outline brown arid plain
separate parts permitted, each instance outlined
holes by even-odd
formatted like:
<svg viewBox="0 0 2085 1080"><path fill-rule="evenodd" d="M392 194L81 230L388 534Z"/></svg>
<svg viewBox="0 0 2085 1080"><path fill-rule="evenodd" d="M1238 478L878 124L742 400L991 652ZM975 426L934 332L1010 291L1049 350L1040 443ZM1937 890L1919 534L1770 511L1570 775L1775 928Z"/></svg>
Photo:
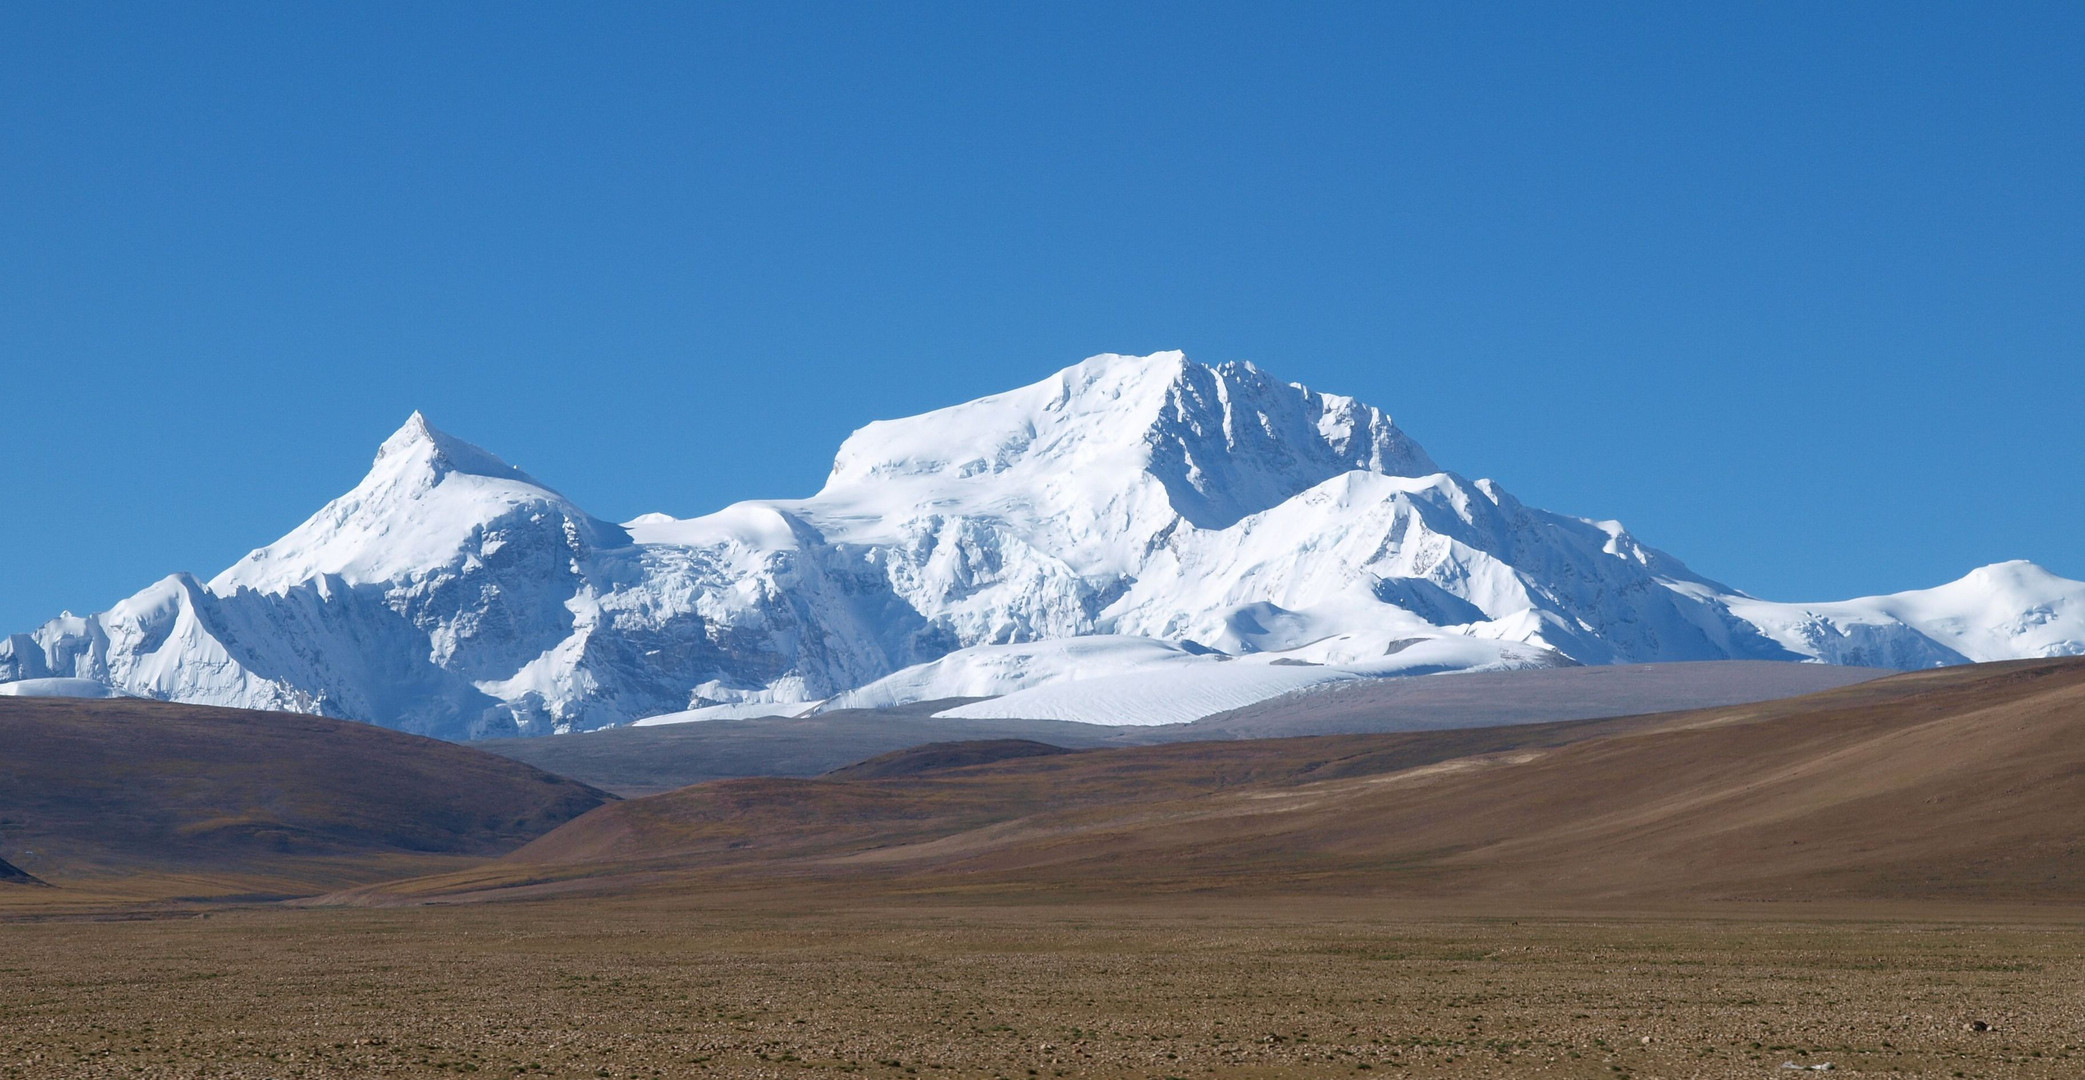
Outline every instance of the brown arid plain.
<svg viewBox="0 0 2085 1080"><path fill-rule="evenodd" d="M121 729L89 703L38 703L45 726L71 708L76 732L63 747L23 741L23 710L0 710L0 852L46 883L0 882L0 1076L335 1077L485 1074L560 1077L785 1076L1787 1076L1799 1071L1900 1076L2085 1076L2085 661L2033 661L1906 674L1796 699L1675 714L1461 731L1205 742L1059 753L1016 740L900 751L815 780L733 779L625 801L521 766L446 761L425 790L390 766L416 743L302 720L333 753L286 773L250 754L221 774L212 733L253 721L183 712L191 783L151 787L154 709L130 703ZM128 768L122 819L158 829L149 845L76 808L42 774ZM312 795L349 768L393 785L344 815ZM440 827L386 820L387 801Z"/></svg>

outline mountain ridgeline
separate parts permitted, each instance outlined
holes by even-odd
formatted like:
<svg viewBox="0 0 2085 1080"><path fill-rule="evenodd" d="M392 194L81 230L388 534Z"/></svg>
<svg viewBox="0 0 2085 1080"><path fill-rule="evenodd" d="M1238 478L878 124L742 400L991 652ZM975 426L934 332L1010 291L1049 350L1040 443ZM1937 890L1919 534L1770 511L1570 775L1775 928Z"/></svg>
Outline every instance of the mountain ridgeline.
<svg viewBox="0 0 2085 1080"><path fill-rule="evenodd" d="M964 694L907 672L993 668L995 693L1063 673L1025 673L1026 645L1103 635L1195 661L1233 658L1391 674L1385 657L1440 656L1423 670L1736 658L1806 660L1900 668L2085 653L2085 587L2024 563L1995 564L1938 589L1828 604L1767 603L1700 576L1620 527L1525 507L1497 484L1446 472L1377 408L1272 379L1249 364L1200 365L1177 353L1094 357L1033 385L911 418L869 424L844 442L823 489L807 499L746 502L691 520L649 514L620 525L594 518L542 482L415 416L383 444L366 479L295 529L206 582L178 573L94 616L67 615L0 641L0 683L83 678L135 697L344 717L452 739L590 729L700 707L799 711L849 692L897 700Z"/></svg>

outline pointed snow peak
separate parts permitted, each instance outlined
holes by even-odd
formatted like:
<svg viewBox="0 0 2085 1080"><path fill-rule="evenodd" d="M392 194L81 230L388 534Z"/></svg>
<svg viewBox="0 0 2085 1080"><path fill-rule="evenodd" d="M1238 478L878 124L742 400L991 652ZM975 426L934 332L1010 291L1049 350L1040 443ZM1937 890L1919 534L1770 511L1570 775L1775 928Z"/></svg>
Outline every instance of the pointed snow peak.
<svg viewBox="0 0 2085 1080"><path fill-rule="evenodd" d="M422 412L416 410L401 427L382 443L372 467L373 472L424 465L432 474L432 479L455 473L514 480L540 487L540 483L490 452L439 430L429 423Z"/></svg>
<svg viewBox="0 0 2085 1080"><path fill-rule="evenodd" d="M422 411L415 409L404 424L386 443L403 440L410 442L425 441L432 442L438 434L429 423Z"/></svg>
<svg viewBox="0 0 2085 1080"><path fill-rule="evenodd" d="M360 482L275 543L256 550L211 580L208 591L221 597L244 587L276 594L332 574L349 585L405 580L458 567L489 554L485 544L513 544L522 532L544 534L552 547L564 547L576 552L626 546L630 539L620 527L592 518L555 491L483 449L438 430L416 411L381 447L369 471Z"/></svg>
<svg viewBox="0 0 2085 1080"><path fill-rule="evenodd" d="M421 411L415 410L403 425L379 446L377 461L395 458L423 450L431 452L437 451L441 441L451 438L432 427Z"/></svg>

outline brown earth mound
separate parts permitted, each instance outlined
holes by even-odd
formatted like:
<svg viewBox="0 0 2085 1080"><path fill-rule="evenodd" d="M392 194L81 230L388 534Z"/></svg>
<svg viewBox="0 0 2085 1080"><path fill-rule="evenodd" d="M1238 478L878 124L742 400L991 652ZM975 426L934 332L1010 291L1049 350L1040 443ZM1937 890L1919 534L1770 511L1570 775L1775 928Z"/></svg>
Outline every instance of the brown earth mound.
<svg viewBox="0 0 2085 1080"><path fill-rule="evenodd" d="M505 758L452 744L341 720L133 700L0 698L0 855L62 890L103 888L118 880L155 878L137 886L147 893L309 892L503 854L613 798L604 793Z"/></svg>
<svg viewBox="0 0 2085 1080"><path fill-rule="evenodd" d="M2085 901L2085 660L1980 665L1907 674L1802 698L1652 717L1460 731L1183 744L1006 760L891 779L731 780L599 808L490 867L358 893L360 901L720 886L830 889L848 894L945 892L1083 896L1205 890L1296 890L1537 903L1726 899Z"/></svg>

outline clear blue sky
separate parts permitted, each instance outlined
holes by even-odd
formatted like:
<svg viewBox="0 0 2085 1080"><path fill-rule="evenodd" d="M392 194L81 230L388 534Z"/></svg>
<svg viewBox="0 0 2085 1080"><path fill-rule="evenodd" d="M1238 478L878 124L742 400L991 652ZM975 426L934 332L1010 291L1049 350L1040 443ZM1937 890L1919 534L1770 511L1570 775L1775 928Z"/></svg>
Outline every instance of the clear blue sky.
<svg viewBox="0 0 2085 1080"><path fill-rule="evenodd" d="M0 19L0 632L26 629L61 609L96 610L177 568L210 575L358 480L378 442L415 408L559 487L597 515L699 514L744 497L807 495L850 429L1028 382L1092 352L1183 348L1201 360L1251 359L1280 376L1382 405L1448 466L1561 512L1615 518L1710 575L1772 599L1819 599L1937 584L1984 562L2019 556L2085 578L2085 6L1838 4L690 5L256 3L250 6L5 4Z"/></svg>

